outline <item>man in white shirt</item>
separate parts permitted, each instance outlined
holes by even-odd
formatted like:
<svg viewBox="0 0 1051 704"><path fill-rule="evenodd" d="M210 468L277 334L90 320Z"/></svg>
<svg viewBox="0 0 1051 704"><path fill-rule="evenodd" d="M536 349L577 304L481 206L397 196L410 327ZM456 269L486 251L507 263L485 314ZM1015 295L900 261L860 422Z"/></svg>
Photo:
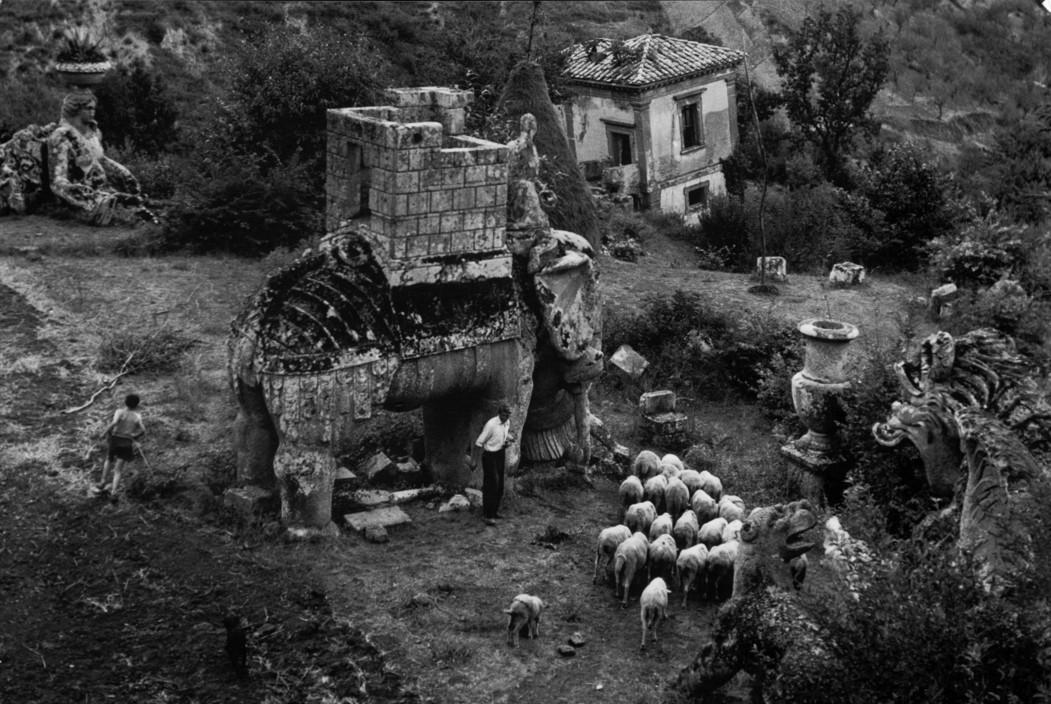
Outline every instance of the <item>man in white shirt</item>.
<svg viewBox="0 0 1051 704"><path fill-rule="evenodd" d="M505 402L500 408L498 415L487 421L472 450L471 465L472 469L476 467L480 456L483 470L483 519L487 525L495 525L495 520L501 517L498 511L504 488L505 456L505 449L513 440L509 425L511 409Z"/></svg>

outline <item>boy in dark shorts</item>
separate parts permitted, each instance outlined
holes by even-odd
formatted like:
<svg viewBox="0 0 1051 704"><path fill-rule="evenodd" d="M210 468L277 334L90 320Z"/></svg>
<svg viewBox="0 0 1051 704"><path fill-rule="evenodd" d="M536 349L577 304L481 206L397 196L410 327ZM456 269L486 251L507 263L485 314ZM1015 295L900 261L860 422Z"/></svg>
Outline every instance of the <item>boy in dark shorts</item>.
<svg viewBox="0 0 1051 704"><path fill-rule="evenodd" d="M114 414L112 421L102 433L101 439L107 442L107 457L103 466L101 478L97 488L101 491L107 491L106 482L111 468L113 472L112 485L107 489L111 495L115 495L118 489L122 470L125 463L134 459L134 442L146 434L141 416L137 409L141 400L137 394L128 394L125 399L126 408L118 409Z"/></svg>

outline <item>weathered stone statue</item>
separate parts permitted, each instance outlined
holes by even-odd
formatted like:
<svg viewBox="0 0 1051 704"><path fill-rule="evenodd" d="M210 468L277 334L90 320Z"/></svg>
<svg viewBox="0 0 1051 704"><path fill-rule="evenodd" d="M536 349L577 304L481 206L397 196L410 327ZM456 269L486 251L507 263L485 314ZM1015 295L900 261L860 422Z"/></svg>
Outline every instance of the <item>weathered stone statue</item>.
<svg viewBox="0 0 1051 704"><path fill-rule="evenodd" d="M104 154L102 137L94 118L96 99L90 91L78 90L67 95L63 102L61 121L44 126L32 125L15 133L12 139L0 146L0 214L7 212L21 214L31 210L51 195L77 212L85 220L96 225L106 225L116 222L132 223L140 221L156 222L156 216L148 209L139 182L125 167Z"/></svg>
<svg viewBox="0 0 1051 704"><path fill-rule="evenodd" d="M454 487L470 479L464 459L476 430L505 401L512 407L511 430L524 447L578 447L585 458L589 447L586 387L603 369L598 336L598 304L590 245L574 234L550 230L538 200L530 166L536 158L528 119L511 147L456 134L471 93L439 88L390 90L391 106L329 110L328 223L331 233L319 247L272 277L236 319L230 345L230 373L241 408L234 433L240 483L280 489L283 520L297 533L331 530L331 494L335 470L334 450L353 443L376 407L398 412L423 407L426 465L434 478ZM510 469L521 459L518 442L507 448Z"/></svg>
<svg viewBox="0 0 1051 704"><path fill-rule="evenodd" d="M690 700L702 701L742 670L753 676L753 701L769 703L809 701L806 695L839 685L843 680L843 673L818 630L800 607L791 588L790 560L807 552L814 544L804 535L818 523L810 503L805 501L754 509L742 526L732 597L719 611L711 640L703 646L693 662L681 671L673 688Z"/></svg>
<svg viewBox="0 0 1051 704"><path fill-rule="evenodd" d="M995 329L979 329L956 339L942 331L926 339L915 359L896 366L906 401L894 403L888 421L874 426L873 432L878 442L892 447L909 438L921 452L932 493L955 498L943 515L959 521L958 549L973 562L979 577L988 590L996 594L1017 584L1032 561L1031 530L1033 512L1049 509L1035 504L1034 488L1048 485L1048 470L1035 459L1030 448L1051 448L1051 410L1036 380L1037 368L1018 353L1013 340Z"/></svg>

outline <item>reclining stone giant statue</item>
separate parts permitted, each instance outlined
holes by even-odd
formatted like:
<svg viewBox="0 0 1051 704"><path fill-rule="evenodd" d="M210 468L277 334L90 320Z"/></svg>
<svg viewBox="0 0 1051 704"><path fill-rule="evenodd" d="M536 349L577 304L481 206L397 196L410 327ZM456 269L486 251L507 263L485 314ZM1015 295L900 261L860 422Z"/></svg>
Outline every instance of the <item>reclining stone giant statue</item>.
<svg viewBox="0 0 1051 704"><path fill-rule="evenodd" d="M524 115L521 135L508 146L459 135L467 92L431 88L390 90L391 106L329 111L329 219L332 232L317 249L271 277L235 321L230 344L230 377L241 408L234 433L240 483L280 490L282 519L298 536L331 529L331 496L338 452L356 444L375 407L397 412L423 407L425 465L434 478L450 486L463 486L471 476L464 459L474 436L502 401L510 402L515 443L507 450L511 470L521 459L571 453L586 463L590 448L587 390L603 367L599 336L599 307L592 249L582 237L550 228L536 192L535 120Z"/></svg>

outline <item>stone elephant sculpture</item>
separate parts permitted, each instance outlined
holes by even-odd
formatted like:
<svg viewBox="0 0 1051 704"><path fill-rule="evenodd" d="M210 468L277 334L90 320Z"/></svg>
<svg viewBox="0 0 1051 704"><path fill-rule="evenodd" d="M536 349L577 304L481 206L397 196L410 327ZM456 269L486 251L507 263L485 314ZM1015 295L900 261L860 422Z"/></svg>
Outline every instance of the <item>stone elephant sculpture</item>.
<svg viewBox="0 0 1051 704"><path fill-rule="evenodd" d="M479 430L503 401L511 405L514 442L508 449L508 467L513 470L521 459L555 459L575 447L574 459L587 462L590 452L587 389L602 370L597 283L592 249L583 237L549 228L534 185L536 155L526 115L522 135L510 144L506 242L511 254L511 276L472 276L470 256L448 264L449 275L427 284L392 286L365 227L353 223L326 237L316 251L310 251L271 277L235 320L229 348L229 373L240 409L234 428L239 483L279 489L282 520L296 531L331 530L331 498L337 464L333 452L356 442L374 407L397 412L423 408L425 464L434 478L450 486L463 486L471 476L464 457Z"/></svg>

